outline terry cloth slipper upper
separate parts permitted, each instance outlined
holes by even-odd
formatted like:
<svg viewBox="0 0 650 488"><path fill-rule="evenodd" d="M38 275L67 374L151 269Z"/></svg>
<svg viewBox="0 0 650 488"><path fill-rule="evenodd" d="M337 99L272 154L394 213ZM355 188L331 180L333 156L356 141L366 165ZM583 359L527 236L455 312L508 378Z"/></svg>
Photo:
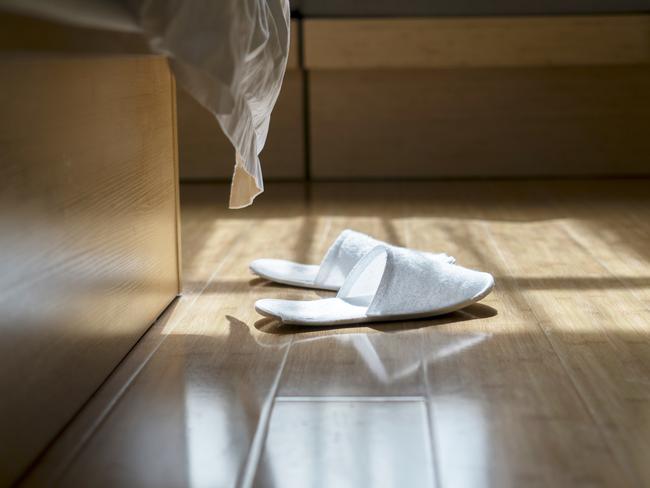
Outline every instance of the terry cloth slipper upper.
<svg viewBox="0 0 650 488"><path fill-rule="evenodd" d="M312 325L332 325L416 318L438 315L458 310L485 297L492 290L494 283L492 275L426 257L421 253L403 248L381 245L374 248L362 258L352 270L335 298L304 301L269 299L258 300L255 305L256 310L263 315L276 318L287 324Z"/></svg>
<svg viewBox="0 0 650 488"><path fill-rule="evenodd" d="M395 247L364 234L349 229L343 231L328 250L320 265L307 265L279 259L258 259L250 263L250 270L255 274L271 281L299 287L331 290L338 291L352 269L362 257L375 247L379 245ZM448 263L454 263L456 259L443 253L437 254L421 252L421 254L432 260Z"/></svg>

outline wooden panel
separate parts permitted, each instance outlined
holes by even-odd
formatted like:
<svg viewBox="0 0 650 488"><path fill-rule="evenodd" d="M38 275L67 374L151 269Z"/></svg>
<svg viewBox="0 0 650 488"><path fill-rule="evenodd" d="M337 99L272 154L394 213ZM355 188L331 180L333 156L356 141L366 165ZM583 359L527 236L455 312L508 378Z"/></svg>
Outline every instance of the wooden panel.
<svg viewBox="0 0 650 488"><path fill-rule="evenodd" d="M233 172L235 155L233 147L223 133L215 117L201 106L183 90L178 90L179 121L179 142L181 178L185 180L218 179L230 179ZM272 114L268 138L264 149L260 155L263 173L266 179L302 179L305 172L304 154L303 75L301 71L291 70L286 73L279 98Z"/></svg>
<svg viewBox="0 0 650 488"><path fill-rule="evenodd" d="M301 64L300 55L301 48L300 45L301 40L300 29L301 31L300 21L292 18L290 28L290 42L288 59L287 64L287 70L292 70L300 68Z"/></svg>
<svg viewBox="0 0 650 488"><path fill-rule="evenodd" d="M17 477L77 411L178 292L177 195L174 135L173 82L165 59L149 56L85 58L25 56L0 58L0 103L3 113L0 124L0 242L3 255L0 267L0 326L0 355L7 366L0 370L0 486L9 483Z"/></svg>
<svg viewBox="0 0 650 488"><path fill-rule="evenodd" d="M315 71L310 74L310 115L311 173L316 178L353 178L554 175L650 174L650 148L647 137L650 127L650 66L606 67L510 68L451 70L371 70Z"/></svg>
<svg viewBox="0 0 650 488"><path fill-rule="evenodd" d="M537 66L650 63L650 15L620 15L616 16L585 16L474 18L379 19L309 19L304 21L304 39L305 65L307 69L338 69L436 67Z"/></svg>
<svg viewBox="0 0 650 488"><path fill-rule="evenodd" d="M4 12L0 12L0 50L7 51L38 51L104 53L150 53L148 43L144 37L138 34L79 27L69 25L27 16Z"/></svg>

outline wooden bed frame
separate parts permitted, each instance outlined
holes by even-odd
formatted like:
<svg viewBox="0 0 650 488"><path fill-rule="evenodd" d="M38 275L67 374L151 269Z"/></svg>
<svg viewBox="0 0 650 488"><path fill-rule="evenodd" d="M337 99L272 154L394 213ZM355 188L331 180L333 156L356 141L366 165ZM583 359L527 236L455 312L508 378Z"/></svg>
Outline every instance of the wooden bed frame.
<svg viewBox="0 0 650 488"><path fill-rule="evenodd" d="M151 55L109 55L101 56L14 54L0 56L0 242L0 329L3 335L0 345L0 440L0 486L13 483L74 416L159 315L181 291L178 168L176 133L175 83L165 58Z"/></svg>

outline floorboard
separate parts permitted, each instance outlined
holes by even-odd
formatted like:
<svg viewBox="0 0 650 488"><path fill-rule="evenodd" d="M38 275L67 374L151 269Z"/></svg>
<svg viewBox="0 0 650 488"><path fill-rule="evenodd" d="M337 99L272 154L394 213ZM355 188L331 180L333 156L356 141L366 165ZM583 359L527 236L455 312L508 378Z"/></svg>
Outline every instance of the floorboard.
<svg viewBox="0 0 650 488"><path fill-rule="evenodd" d="M151 329L25 479L24 486L39 486L47 482L67 486L155 486L319 486L560 487L587 486L640 487L650 485L650 225L649 180L544 180L485 182L271 184L251 209L226 211L227 185L186 185L182 190L184 293ZM317 299L334 293L279 286L251 276L247 264L256 257L277 257L317 263L340 230L354 228L401 245L455 255L460 264L493 272L498 286L482 303L435 319L327 328L288 327L255 313L254 300L266 297Z"/></svg>
<svg viewBox="0 0 650 488"><path fill-rule="evenodd" d="M408 223L409 247L423 247L429 242L448 242L447 248L466 266L490 270L496 275L497 287L494 293L482 302L482 310L465 309L472 319L422 328L424 351L454 351L425 361L441 484L447 486L574 486L589 482L599 485L615 486L622 477L622 470L611 462L611 454L542 328L532 307L527 303L508 269L508 261L494 244L492 228L509 224L508 206L499 201L484 210L482 203L501 193L511 194L506 183L494 189L482 184L467 187L468 196L462 200L439 194L440 204L432 197L413 207ZM443 218L427 218L428 208L443 206ZM515 221L510 239L518 239L516 230L523 222ZM518 208L525 203L518 199ZM524 240L528 246L535 241Z"/></svg>

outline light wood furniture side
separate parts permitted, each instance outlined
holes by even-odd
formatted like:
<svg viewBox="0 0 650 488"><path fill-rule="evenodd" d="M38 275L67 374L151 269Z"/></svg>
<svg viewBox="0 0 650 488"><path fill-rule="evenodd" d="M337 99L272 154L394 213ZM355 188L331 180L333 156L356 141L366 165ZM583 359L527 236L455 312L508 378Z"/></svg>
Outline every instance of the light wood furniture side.
<svg viewBox="0 0 650 488"><path fill-rule="evenodd" d="M0 248L3 254L0 263L0 358L0 486L15 481L66 425L179 291L178 192L173 81L166 60L157 56L106 56L98 57L21 55L0 57Z"/></svg>
<svg viewBox="0 0 650 488"><path fill-rule="evenodd" d="M602 64L636 64L650 62L650 15L585 16L578 16L478 18L374 19L308 19L304 20L305 66L309 69L413 68L445 68L468 67L583 65Z"/></svg>
<svg viewBox="0 0 650 488"><path fill-rule="evenodd" d="M300 69L299 52L299 23L294 19L291 23L291 34L289 58L281 92L273 111L266 145L260 156L264 177L270 179L302 179L305 175L305 139L303 97L303 74ZM181 176L183 180L229 180L232 176L234 165L234 149L223 133L216 119L183 90L178 91L179 118L179 146L181 158Z"/></svg>

